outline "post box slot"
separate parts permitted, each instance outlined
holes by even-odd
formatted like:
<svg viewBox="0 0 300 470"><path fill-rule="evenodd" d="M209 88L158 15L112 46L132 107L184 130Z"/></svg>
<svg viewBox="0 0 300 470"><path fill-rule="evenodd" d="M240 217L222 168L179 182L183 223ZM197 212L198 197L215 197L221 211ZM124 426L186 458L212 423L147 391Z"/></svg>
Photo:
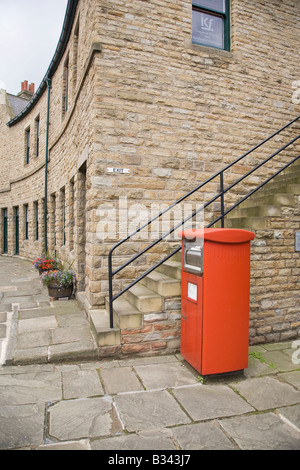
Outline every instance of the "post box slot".
<svg viewBox="0 0 300 470"><path fill-rule="evenodd" d="M201 259L202 255L201 248L199 247L195 247L188 250L187 249L186 256L186 264L189 265L197 267L201 267Z"/></svg>
<svg viewBox="0 0 300 470"><path fill-rule="evenodd" d="M183 259L184 269L189 272L201 275L203 270L203 246L197 245L196 246L195 241L186 241L183 252Z"/></svg>

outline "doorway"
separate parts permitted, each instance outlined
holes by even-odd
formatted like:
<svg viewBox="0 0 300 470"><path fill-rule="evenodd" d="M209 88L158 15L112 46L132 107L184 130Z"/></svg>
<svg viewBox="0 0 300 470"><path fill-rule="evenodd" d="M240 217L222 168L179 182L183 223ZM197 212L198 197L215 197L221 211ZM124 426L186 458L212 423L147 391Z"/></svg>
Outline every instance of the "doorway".
<svg viewBox="0 0 300 470"><path fill-rule="evenodd" d="M19 207L15 207L14 209L14 213L15 231L15 254L18 255L19 255Z"/></svg>

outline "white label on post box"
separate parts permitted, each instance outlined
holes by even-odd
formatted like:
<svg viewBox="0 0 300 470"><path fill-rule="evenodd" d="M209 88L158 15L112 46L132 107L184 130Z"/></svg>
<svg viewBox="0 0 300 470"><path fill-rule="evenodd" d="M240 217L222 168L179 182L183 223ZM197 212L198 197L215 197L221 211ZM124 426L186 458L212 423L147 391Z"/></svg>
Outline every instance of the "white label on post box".
<svg viewBox="0 0 300 470"><path fill-rule="evenodd" d="M188 283L188 298L192 300L197 301L197 285L190 283Z"/></svg>

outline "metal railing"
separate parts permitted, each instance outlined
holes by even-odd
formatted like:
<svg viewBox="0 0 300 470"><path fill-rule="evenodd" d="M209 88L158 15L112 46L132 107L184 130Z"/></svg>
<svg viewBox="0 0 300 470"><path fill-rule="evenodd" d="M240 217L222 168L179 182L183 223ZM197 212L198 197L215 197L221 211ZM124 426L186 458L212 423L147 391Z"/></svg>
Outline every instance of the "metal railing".
<svg viewBox="0 0 300 470"><path fill-rule="evenodd" d="M119 273L128 266L182 226L189 220L195 217L198 212L205 209L218 199L220 199L221 215L214 219L207 227L210 227L221 220L221 227L224 227L224 217L275 177L299 159L300 155L298 155L252 190L245 196L236 203L232 205L229 209L225 210L225 194L246 178L293 144L300 138L300 134L295 137L250 170L227 187L224 187L224 173L275 137L300 119L300 116L297 117L232 162L187 193L129 235L114 245L111 249L108 256L109 298L110 327L113 328L113 302L140 281L181 250L181 246L177 248L116 294L113 293L113 279L115 275ZM177 224L170 230L159 237L119 267L113 270L113 254L115 250L151 224L156 221L166 213L214 180L215 178L219 178L220 192L187 217Z"/></svg>

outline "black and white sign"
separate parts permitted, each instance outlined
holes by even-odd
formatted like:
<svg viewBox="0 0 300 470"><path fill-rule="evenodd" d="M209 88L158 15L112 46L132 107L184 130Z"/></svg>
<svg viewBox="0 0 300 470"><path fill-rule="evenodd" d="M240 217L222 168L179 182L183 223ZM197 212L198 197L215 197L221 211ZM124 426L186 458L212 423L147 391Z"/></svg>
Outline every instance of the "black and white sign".
<svg viewBox="0 0 300 470"><path fill-rule="evenodd" d="M129 174L130 172L130 170L126 168L107 168L107 173L122 174Z"/></svg>

